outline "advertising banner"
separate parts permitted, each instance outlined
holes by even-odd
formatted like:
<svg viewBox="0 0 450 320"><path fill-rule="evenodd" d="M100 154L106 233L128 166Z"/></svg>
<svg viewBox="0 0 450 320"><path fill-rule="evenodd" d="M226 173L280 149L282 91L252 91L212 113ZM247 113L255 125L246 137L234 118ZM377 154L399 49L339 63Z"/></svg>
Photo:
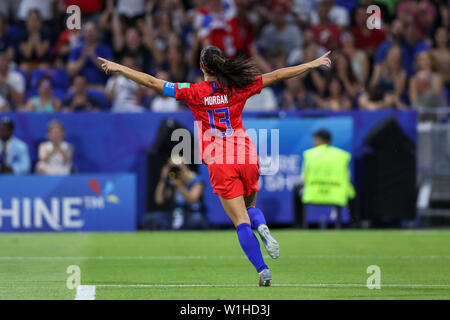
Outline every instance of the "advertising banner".
<svg viewBox="0 0 450 320"><path fill-rule="evenodd" d="M4 175L0 176L0 232L11 231L17 232L36 231L132 231L136 230L136 186L134 174L82 174L69 176L24 176Z"/></svg>

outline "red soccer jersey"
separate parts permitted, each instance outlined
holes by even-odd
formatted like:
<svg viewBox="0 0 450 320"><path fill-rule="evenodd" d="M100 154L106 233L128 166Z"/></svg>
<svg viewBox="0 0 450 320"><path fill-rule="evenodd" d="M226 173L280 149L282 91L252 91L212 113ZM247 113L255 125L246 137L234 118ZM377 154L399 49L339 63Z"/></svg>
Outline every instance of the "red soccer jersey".
<svg viewBox="0 0 450 320"><path fill-rule="evenodd" d="M325 47L329 50L332 50L339 45L340 31L340 27L333 23L328 23L324 25L314 25L310 27L314 34L315 39L320 45Z"/></svg>
<svg viewBox="0 0 450 320"><path fill-rule="evenodd" d="M261 92L262 88L262 76L257 76L254 83L244 89L236 90L230 95L226 90L223 92L218 92L218 83L206 81L194 84L186 83L177 83L175 86L175 99L185 101L191 110L197 123L202 161L206 164L214 163L241 164L252 164L257 163L257 153L254 145L248 136L244 128L241 115L245 104L248 98Z"/></svg>

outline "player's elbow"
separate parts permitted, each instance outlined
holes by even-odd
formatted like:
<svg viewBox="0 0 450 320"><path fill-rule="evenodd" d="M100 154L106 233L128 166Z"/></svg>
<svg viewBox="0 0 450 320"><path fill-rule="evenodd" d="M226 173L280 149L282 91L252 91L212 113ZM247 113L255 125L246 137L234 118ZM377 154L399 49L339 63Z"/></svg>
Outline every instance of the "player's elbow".
<svg viewBox="0 0 450 320"><path fill-rule="evenodd" d="M278 71L273 72L272 77L270 78L272 78L271 82L273 83L281 81L285 79L282 72L280 70L276 70Z"/></svg>
<svg viewBox="0 0 450 320"><path fill-rule="evenodd" d="M263 87L265 87L269 86L278 81L282 79L280 77L278 73L278 72L275 71L264 75L263 78Z"/></svg>

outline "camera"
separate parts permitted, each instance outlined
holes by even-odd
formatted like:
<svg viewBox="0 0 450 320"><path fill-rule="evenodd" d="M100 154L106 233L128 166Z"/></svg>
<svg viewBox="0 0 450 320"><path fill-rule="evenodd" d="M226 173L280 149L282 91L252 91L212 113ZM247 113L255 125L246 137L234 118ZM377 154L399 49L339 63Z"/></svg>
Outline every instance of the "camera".
<svg viewBox="0 0 450 320"><path fill-rule="evenodd" d="M181 171L179 167L177 166L171 166L169 171L168 176L171 179L175 179L179 178L180 171Z"/></svg>

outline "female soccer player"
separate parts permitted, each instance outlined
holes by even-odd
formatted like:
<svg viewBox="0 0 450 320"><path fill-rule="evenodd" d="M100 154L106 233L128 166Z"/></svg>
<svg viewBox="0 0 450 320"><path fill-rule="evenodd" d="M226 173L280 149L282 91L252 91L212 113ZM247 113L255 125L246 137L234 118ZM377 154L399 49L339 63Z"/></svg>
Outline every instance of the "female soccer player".
<svg viewBox="0 0 450 320"><path fill-rule="evenodd" d="M278 259L280 250L279 245L269 231L262 211L255 206L258 189L259 168L255 146L248 137L242 123L241 114L247 99L261 92L262 88L269 86L276 82L298 76L311 69L323 66L330 67L329 52L317 59L304 64L280 69L261 75L251 60L239 59L227 59L219 48L212 45L201 50L200 65L205 81L197 84L168 82L99 57L102 69L107 73L119 72L131 80L156 90L160 93L186 102L193 113L202 134L200 140L203 162L208 165L209 176L214 192L218 195L225 210L235 226L240 244L244 252L259 274L259 286L271 286L272 277L261 253L259 242L252 231L251 226L257 230L270 257Z"/></svg>

